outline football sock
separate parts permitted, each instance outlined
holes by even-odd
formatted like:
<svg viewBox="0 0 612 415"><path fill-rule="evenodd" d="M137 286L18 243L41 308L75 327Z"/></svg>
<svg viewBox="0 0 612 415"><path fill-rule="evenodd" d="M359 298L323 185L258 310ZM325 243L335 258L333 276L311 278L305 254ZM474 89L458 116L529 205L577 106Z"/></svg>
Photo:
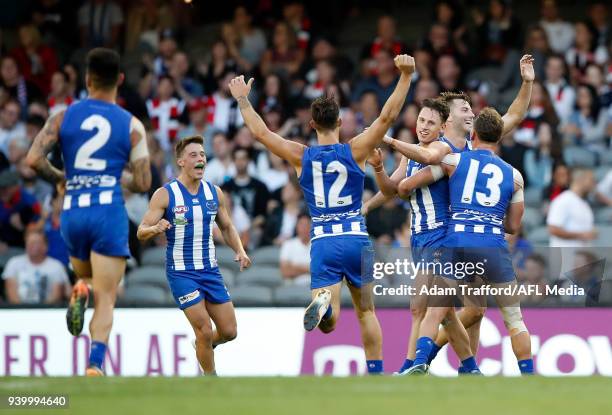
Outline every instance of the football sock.
<svg viewBox="0 0 612 415"><path fill-rule="evenodd" d="M430 355L434 342L430 337L423 336L418 339L416 345L416 357L413 366L421 364L427 364L429 355Z"/></svg>
<svg viewBox="0 0 612 415"><path fill-rule="evenodd" d="M428 357L428 364L432 364L431 363L435 358L442 347L437 345L435 342L434 342L430 353Z"/></svg>
<svg viewBox="0 0 612 415"><path fill-rule="evenodd" d="M104 358L106 353L107 345L104 343L96 341L92 341L91 346L89 361L89 366L94 366L102 370L103 361L104 363Z"/></svg>
<svg viewBox="0 0 612 415"><path fill-rule="evenodd" d="M463 368L463 373L469 373L478 368L477 364L474 357L472 356L460 362Z"/></svg>
<svg viewBox="0 0 612 415"><path fill-rule="evenodd" d="M399 370L398 372L400 373L408 369L413 365L414 361L410 359L405 359L405 360L402 366Z"/></svg>
<svg viewBox="0 0 612 415"><path fill-rule="evenodd" d="M527 359L518 361L518 363L521 374L534 374L533 359L529 358L531 359Z"/></svg>
<svg viewBox="0 0 612 415"><path fill-rule="evenodd" d="M323 316L321 320L326 320L332 317L332 305L330 304L326 312Z"/></svg>
<svg viewBox="0 0 612 415"><path fill-rule="evenodd" d="M369 374L382 374L383 372L383 361L381 360L367 360L367 369Z"/></svg>

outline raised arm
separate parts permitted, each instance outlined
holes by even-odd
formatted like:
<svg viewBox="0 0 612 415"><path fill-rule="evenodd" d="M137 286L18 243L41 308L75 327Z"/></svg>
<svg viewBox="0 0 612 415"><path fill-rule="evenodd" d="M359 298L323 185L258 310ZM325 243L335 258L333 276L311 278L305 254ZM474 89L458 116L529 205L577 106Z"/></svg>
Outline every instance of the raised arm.
<svg viewBox="0 0 612 415"><path fill-rule="evenodd" d="M150 160L147 142L146 132L142 122L133 116L130 125L130 139L132 148L130 153L129 170L124 170L121 179L122 185L133 193L140 193L148 191L151 186L152 179L151 175Z"/></svg>
<svg viewBox="0 0 612 415"><path fill-rule="evenodd" d="M166 231L171 228L172 225L165 219L163 219L164 211L168 207L169 199L168 191L164 187L157 189L151 198L148 211L145 214L137 231L137 238L142 241L145 241Z"/></svg>
<svg viewBox="0 0 612 415"><path fill-rule="evenodd" d="M423 187L433 183L445 176L450 177L454 172L459 162L460 154L448 154L442 160L441 164L428 166L420 170L415 174L402 180L398 186L398 194L401 198L406 199L410 196L415 189Z"/></svg>
<svg viewBox="0 0 612 415"><path fill-rule="evenodd" d="M389 200L393 198L396 194L390 196L386 196L380 191L366 202L362 207L362 214L365 215L381 206ZM390 180L396 185L406 176L406 172L408 161L406 157L402 157L399 165L390 177Z"/></svg>
<svg viewBox="0 0 612 415"><path fill-rule="evenodd" d="M513 196L507 210L504 220L504 228L506 233L512 234L516 234L520 232L522 218L524 211L524 192L523 194L524 182L522 176L516 169L513 169L514 181L514 191Z"/></svg>
<svg viewBox="0 0 612 415"><path fill-rule="evenodd" d="M373 168L375 172L375 179L378 186L382 194L386 197L391 197L397 195L397 183L392 181L385 171L384 166L382 160L382 151L378 148L372 149L372 151L370 156L367 161Z"/></svg>
<svg viewBox="0 0 612 415"><path fill-rule="evenodd" d="M404 142L385 135L383 141L396 151L397 151L408 158L420 163L429 165L434 164L439 164L446 155L452 153L452 151L449 145L441 141L432 142L428 147L425 147L414 144Z"/></svg>
<svg viewBox="0 0 612 415"><path fill-rule="evenodd" d="M35 171L41 177L45 180L53 184L61 182L65 180L65 176L64 172L52 166L47 157L48 154L52 151L54 146L59 140L59 131L64 115L64 110L50 117L49 117L45 125L35 138L31 147L26 157L26 164Z"/></svg>
<svg viewBox="0 0 612 415"><path fill-rule="evenodd" d="M384 135L389 129L399 114L402 108L411 83L411 78L415 68L415 62L413 57L408 55L399 55L394 58L395 65L401 72L399 80L393 92L384 105L379 116L367 130L357 136L350 142L353 155L356 162L363 166L371 150L380 144Z"/></svg>
<svg viewBox="0 0 612 415"><path fill-rule="evenodd" d="M227 211L223 193L218 186L215 186L219 202L218 211L216 217L216 222L221 232L226 243L236 254L235 261L239 262L241 271L251 265L251 260L247 255L242 244L240 237Z"/></svg>
<svg viewBox="0 0 612 415"><path fill-rule="evenodd" d="M502 136L506 134L516 127L524 118L527 112L530 102L533 82L535 78L535 72L533 66L534 58L530 55L524 55L520 61L520 68L521 76L523 80L519 91L516 97L502 118L504 122L502 133Z"/></svg>
<svg viewBox="0 0 612 415"><path fill-rule="evenodd" d="M237 101L245 124L257 140L265 146L268 150L287 161L300 173L302 158L305 146L299 143L284 139L280 136L269 129L261 117L257 113L249 102L248 98L254 78L249 79L248 84L244 82L244 76L242 75L231 80L229 86L232 95Z"/></svg>

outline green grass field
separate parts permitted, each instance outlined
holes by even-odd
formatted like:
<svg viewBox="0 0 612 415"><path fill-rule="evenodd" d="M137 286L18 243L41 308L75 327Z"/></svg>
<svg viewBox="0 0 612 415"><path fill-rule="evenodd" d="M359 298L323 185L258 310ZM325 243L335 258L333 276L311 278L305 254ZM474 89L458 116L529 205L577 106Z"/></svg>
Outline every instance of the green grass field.
<svg viewBox="0 0 612 415"><path fill-rule="evenodd" d="M585 378L436 378L431 376L415 378L376 377L326 378L307 377L295 378L27 378L0 378L0 395L15 394L68 394L70 402L69 410L0 410L0 414L61 413L117 415L122 414L217 414L314 415L359 414L385 415L390 414L489 414L493 415L564 414L612 414L612 378L595 377Z"/></svg>

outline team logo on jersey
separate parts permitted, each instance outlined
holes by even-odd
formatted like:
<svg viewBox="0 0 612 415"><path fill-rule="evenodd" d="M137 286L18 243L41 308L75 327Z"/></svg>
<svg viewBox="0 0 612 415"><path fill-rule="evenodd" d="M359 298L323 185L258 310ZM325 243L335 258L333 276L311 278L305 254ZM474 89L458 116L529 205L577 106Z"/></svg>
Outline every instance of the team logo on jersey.
<svg viewBox="0 0 612 415"><path fill-rule="evenodd" d="M173 209L173 213L174 213L177 215L183 215L187 213L189 209L189 207L187 206L175 206Z"/></svg>
<svg viewBox="0 0 612 415"><path fill-rule="evenodd" d="M214 201L207 201L206 204L206 208L210 210L217 210L218 206L216 202Z"/></svg>

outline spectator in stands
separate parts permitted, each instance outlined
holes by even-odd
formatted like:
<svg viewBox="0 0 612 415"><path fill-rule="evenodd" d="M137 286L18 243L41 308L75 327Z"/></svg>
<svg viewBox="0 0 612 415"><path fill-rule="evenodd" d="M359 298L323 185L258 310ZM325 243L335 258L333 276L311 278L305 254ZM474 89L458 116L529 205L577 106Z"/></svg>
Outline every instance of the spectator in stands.
<svg viewBox="0 0 612 415"><path fill-rule="evenodd" d="M41 209L40 204L33 195L23 189L19 182L19 177L17 173L9 170L6 170L0 173L0 252L3 245L22 247L24 246L24 234L29 225L33 224L40 219Z"/></svg>
<svg viewBox="0 0 612 415"><path fill-rule="evenodd" d="M68 106L74 102L74 97L69 93L68 75L62 71L56 71L51 78L51 90L47 101L49 110L50 117L61 111L65 110Z"/></svg>
<svg viewBox="0 0 612 415"><path fill-rule="evenodd" d="M165 29L171 28L175 26L173 15L168 5L156 0L138 0L135 4L131 6L127 14L125 40L125 52L131 52L140 48L156 49L158 41L158 33Z"/></svg>
<svg viewBox="0 0 612 415"><path fill-rule="evenodd" d="M168 73L174 82L176 92L181 99L187 102L200 97L203 95L203 88L201 84L189 75L190 71L190 64L189 59L186 53L179 51L172 57Z"/></svg>
<svg viewBox="0 0 612 415"><path fill-rule="evenodd" d="M595 64L589 64L585 71L585 83L593 87L596 91L599 104L601 109L605 112L606 108L610 107L612 103L612 90L606 81L602 67Z"/></svg>
<svg viewBox="0 0 612 415"><path fill-rule="evenodd" d="M211 95L219 88L219 84L228 72L235 72L239 70L236 63L229 55L228 48L226 44L223 40L219 39L214 42L211 48L211 58L209 63L199 66L199 74L202 80L206 94Z"/></svg>
<svg viewBox="0 0 612 415"><path fill-rule="evenodd" d="M296 237L289 239L282 242L280 253L280 270L281 274L286 281L301 285L308 285L310 282L310 236L311 222L310 218L305 212L299 215L295 229Z"/></svg>
<svg viewBox="0 0 612 415"><path fill-rule="evenodd" d="M505 91L509 89L519 89L522 81L519 71L516 71L516 61L519 61L522 55L527 54L532 55L534 59L533 63L536 79L544 79L544 69L547 58L551 53L546 33L541 26L530 26L527 31L524 44L522 51L514 49L507 53L502 66L500 82L500 90Z"/></svg>
<svg viewBox="0 0 612 415"><path fill-rule="evenodd" d="M527 147L533 147L537 145L537 133L539 125L543 123L549 124L555 130L559 124L559 120L547 91L539 81L534 81L532 88L532 95L527 114L524 119L519 125L514 135L515 141L521 145Z"/></svg>
<svg viewBox="0 0 612 415"><path fill-rule="evenodd" d="M290 180L282 187L281 194L281 203L269 213L266 219L266 225L264 231L264 237L262 244L267 245L269 244L280 245L286 240L293 237L299 213L303 208L303 197L298 183Z"/></svg>
<svg viewBox="0 0 612 415"><path fill-rule="evenodd" d="M156 98L147 100L146 104L149 117L152 123L156 138L159 140L161 146L164 151L171 151L174 142L178 136L178 132L180 128L180 118L185 108L185 102L175 97L174 80L168 76L162 76L159 81Z"/></svg>
<svg viewBox="0 0 612 415"><path fill-rule="evenodd" d="M258 178L267 186L270 193L280 192L282 188L286 186L289 181L288 165L284 160L271 152L266 153L267 159L263 159L263 162L258 163Z"/></svg>
<svg viewBox="0 0 612 415"><path fill-rule="evenodd" d="M229 90L229 82L237 75L233 72L228 72L218 81L218 89L211 97L209 109L209 121L212 117L212 124L215 129L231 135L235 131L244 124L241 114L237 106L237 102L233 99Z"/></svg>
<svg viewBox="0 0 612 415"><path fill-rule="evenodd" d="M19 71L17 62L13 56L6 56L2 57L0 68L0 75L1 79L0 86L5 89L9 96L17 100L21 108L21 113L26 114L28 105L32 102L38 99L42 99L43 96L39 88L33 83L24 78Z"/></svg>
<svg viewBox="0 0 612 415"><path fill-rule="evenodd" d="M546 260L541 254L534 253L526 258L524 269L517 274L519 284L523 286L534 286L538 287L539 291L542 295L537 295L535 292L530 295L521 295L520 300L521 304L525 303L534 305L540 303L546 299L547 295L546 296L548 282L546 275L547 265Z"/></svg>
<svg viewBox="0 0 612 415"><path fill-rule="evenodd" d="M612 41L612 35L610 31L610 25L608 19L609 5L604 2L596 1L589 6L587 11L589 24L592 26L595 32L595 37L597 45L606 47L611 39Z"/></svg>
<svg viewBox="0 0 612 415"><path fill-rule="evenodd" d="M598 46L596 40L596 34L593 27L584 21L575 23L575 39L574 46L567 50L565 57L570 69L570 75L572 83L579 83L583 81L586 68L590 62L602 65L607 61L608 55L605 46Z"/></svg>
<svg viewBox="0 0 612 415"><path fill-rule="evenodd" d="M189 125L179 131L179 138L183 138L198 135L204 137L204 145L205 153L209 156L213 155L212 137L214 130L207 121L209 117L208 112L209 100L203 97L191 100L188 105L189 119Z"/></svg>
<svg viewBox="0 0 612 415"><path fill-rule="evenodd" d="M442 90L447 91L461 91L465 89L464 85L462 83L462 75L461 68L459 65L455 56L450 54L446 54L439 57L437 61L435 76L436 74L436 79Z"/></svg>
<svg viewBox="0 0 612 415"><path fill-rule="evenodd" d="M336 79L342 83L343 89L346 84L353 74L353 67L354 65L351 59L344 55L339 53L334 41L330 37L319 36L313 43L313 45L310 59L305 70L305 79L310 80L312 76L312 71L314 71L316 63L322 60L328 60L335 69Z"/></svg>
<svg viewBox="0 0 612 415"><path fill-rule="evenodd" d="M266 112L275 107L280 108L282 112L283 116L289 115L290 110L288 101L289 97L287 85L284 79L275 73L271 73L265 77L262 92L258 100L257 108L261 112Z"/></svg>
<svg viewBox="0 0 612 415"><path fill-rule="evenodd" d="M558 196L569 188L571 179L571 173L567 165L561 163L557 163L553 168L552 179L550 185L546 187L543 191L543 198L547 201L551 202Z"/></svg>
<svg viewBox="0 0 612 415"><path fill-rule="evenodd" d="M155 77L159 77L163 75L167 75L173 59L174 55L178 50L176 35L175 31L171 29L165 29L159 34L158 55L153 59L151 70Z"/></svg>
<svg viewBox="0 0 612 415"><path fill-rule="evenodd" d="M551 184L554 162L560 158L560 139L557 133L546 123L541 123L538 128L537 133L538 145L532 148L527 149L524 155L524 166L526 175L525 179L529 187L543 189Z"/></svg>
<svg viewBox="0 0 612 415"><path fill-rule="evenodd" d="M469 52L467 44L467 32L466 27L463 21L463 8L459 2L454 0L443 0L437 2L435 6L434 23L446 27L452 40L453 48L456 52L462 56L466 56Z"/></svg>
<svg viewBox="0 0 612 415"><path fill-rule="evenodd" d="M69 285L69 280L63 265L60 261L47 256L48 245L43 232L31 231L26 235L26 253L12 258L8 262L2 274L4 281L7 300L11 304L35 304L60 305L63 300L64 285Z"/></svg>
<svg viewBox="0 0 612 415"><path fill-rule="evenodd" d="M578 295L568 295L560 296L559 301L566 303L586 304L585 303L589 297L597 303L597 299L603 275L604 258L599 258L594 253L584 250L579 250L574 253L572 269L567 271L557 283L560 288L568 288L571 286L575 286L584 290L586 296Z"/></svg>
<svg viewBox="0 0 612 415"><path fill-rule="evenodd" d="M358 135L361 131L358 121L357 116L353 110L348 109L340 113L342 121L340 128L340 142L347 142Z"/></svg>
<svg viewBox="0 0 612 415"><path fill-rule="evenodd" d="M426 51L432 56L434 61L438 59L440 56L452 54L456 53L455 49L450 37L450 29L445 25L434 23L430 27L426 38L421 41L418 48Z"/></svg>
<svg viewBox="0 0 612 415"><path fill-rule="evenodd" d="M124 20L121 8L113 0L89 0L78 9L78 26L80 31L81 43L81 47L86 48L103 47L114 48L118 47L119 38L122 28Z"/></svg>
<svg viewBox="0 0 612 415"><path fill-rule="evenodd" d="M20 178L21 184L23 189L34 196L36 200L42 203L47 203L50 199L54 190L53 186L49 183L41 178L39 178L35 171L27 164L24 156L20 157L15 166ZM20 146L23 146L22 151L27 152L29 148L26 141L18 140L14 140L12 144L19 143Z"/></svg>
<svg viewBox="0 0 612 415"><path fill-rule="evenodd" d="M239 6L235 9L231 30L225 32L223 37L228 46L229 54L238 64L245 71L250 72L255 66L259 64L261 58L267 47L266 37L260 29L253 27L252 22L253 18L245 6Z"/></svg>
<svg viewBox="0 0 612 415"><path fill-rule="evenodd" d="M27 24L19 27L19 36L20 46L14 49L11 53L15 58L17 62L21 72L26 80L35 84L44 95L48 94L51 81L51 77L54 72L58 70L59 66L57 55L53 48L42 44L39 31L34 24Z"/></svg>
<svg viewBox="0 0 612 415"><path fill-rule="evenodd" d="M44 118L38 115L30 114L27 119L25 123L25 130L26 132L25 137L29 148L37 134L41 131L44 126L45 122Z"/></svg>
<svg viewBox="0 0 612 415"><path fill-rule="evenodd" d="M585 84L580 84L577 89L577 94L575 110L570 117L568 123L564 126L562 130L565 136L565 141L580 145L594 151L603 150L605 146L606 130L608 120L605 111L600 111L600 103L596 91L591 85Z"/></svg>
<svg viewBox="0 0 612 415"><path fill-rule="evenodd" d="M437 83L430 79L420 79L415 88L414 97L413 102L418 106L420 106L423 100L429 98L434 98L438 95L439 91L439 87Z"/></svg>
<svg viewBox="0 0 612 415"><path fill-rule="evenodd" d="M336 70L331 61L325 59L321 59L316 63L314 72L312 75L312 81L307 86L304 92L304 96L312 100L324 94L327 87L336 81Z"/></svg>
<svg viewBox="0 0 612 415"><path fill-rule="evenodd" d="M485 16L477 11L474 16L477 34L477 50L480 51L481 61L485 63L496 64L502 64L508 50L519 47L521 43L521 27L519 22L510 6L509 2L502 0L490 0L489 4L489 8Z"/></svg>
<svg viewBox="0 0 612 415"><path fill-rule="evenodd" d="M204 173L205 180L209 181L216 185L220 186L231 179L235 174L236 169L232 157L232 148L225 134L221 132L217 132L212 137L212 145L213 149L212 154L207 152L210 158L206 166Z"/></svg>
<svg viewBox="0 0 612 415"><path fill-rule="evenodd" d="M376 95L379 103L384 103L392 93L399 77L396 70L391 52L386 49L379 49L374 58L376 63L377 72L376 76L369 77L356 84L352 97L353 102L358 101L365 92L373 91Z"/></svg>
<svg viewBox="0 0 612 415"><path fill-rule="evenodd" d="M377 35L375 39L363 48L361 55L361 75L365 77L374 76L378 73L378 64L376 57L379 51L386 50L393 56L400 54L407 48L397 35L395 18L389 15L383 15L378 19L377 26Z"/></svg>
<svg viewBox="0 0 612 415"><path fill-rule="evenodd" d="M607 206L612 207L612 171L611 169L597 185L596 190L596 196L599 202Z"/></svg>
<svg viewBox="0 0 612 415"><path fill-rule="evenodd" d="M8 151L11 141L16 140L25 140L26 136L25 124L20 121L21 110L18 101L10 98L4 105L0 111L0 150L5 156L9 156Z"/></svg>
<svg viewBox="0 0 612 415"><path fill-rule="evenodd" d="M546 77L544 83L552 102L558 117L562 125L568 122L570 116L574 110L575 100L575 91L573 87L569 85L565 78L566 74L566 64L564 59L559 55L551 55L546 62L545 73Z"/></svg>
<svg viewBox="0 0 612 415"><path fill-rule="evenodd" d="M597 232L594 226L594 219L593 212L589 204L585 199L593 189L595 185L593 172L589 170L584 170L579 169L574 170L570 188L562 193L552 201L548 212L547 221L548 228L551 235L550 242L550 247L577 247L586 246L597 237Z"/></svg>
<svg viewBox="0 0 612 415"><path fill-rule="evenodd" d="M372 91L366 91L360 96L359 103L359 113L358 111L357 116L361 128L369 127L372 123L378 116L380 111L380 107L378 99L376 93Z"/></svg>
<svg viewBox="0 0 612 415"><path fill-rule="evenodd" d="M556 1L554 0L543 0L540 11L541 11L541 19L539 23L546 32L552 50L556 53L565 53L573 44L575 35L574 26L560 17Z"/></svg>
<svg viewBox="0 0 612 415"><path fill-rule="evenodd" d="M299 48L304 50L308 48L310 39L310 34L311 24L310 20L306 15L303 3L299 1L292 0L284 4L283 9L283 15L284 21L288 23L290 27L294 30L297 41L297 45Z"/></svg>
<svg viewBox="0 0 612 415"><path fill-rule="evenodd" d="M52 45L57 45L67 49L69 45L76 44L78 40L74 38L75 12L73 3L60 0L40 0L31 5L32 9L32 21L37 27L46 43Z"/></svg>
<svg viewBox="0 0 612 415"><path fill-rule="evenodd" d="M367 224L368 230L371 236L374 237L377 243L387 245L391 244L395 238L396 231L400 230L403 225L408 219L407 211L394 199L390 199L380 207L367 214Z"/></svg>
<svg viewBox="0 0 612 415"><path fill-rule="evenodd" d="M229 192L233 198L234 205L241 205L252 220L252 227L251 236L253 245L258 246L261 239L262 228L265 224L267 212L267 208L270 197L268 190L265 184L253 177L249 172L249 165L252 159L251 152L247 149L240 147L236 147L233 151L233 158L236 169L236 175L222 186L223 190Z"/></svg>
<svg viewBox="0 0 612 415"><path fill-rule="evenodd" d="M260 72L265 76L272 72L278 72L284 77L288 79L297 73L304 59L305 55L304 50L298 47L296 36L294 31L287 22L282 21L277 23L274 29L272 47L267 49L262 58L260 65Z"/></svg>
<svg viewBox="0 0 612 415"><path fill-rule="evenodd" d="M226 204L226 209L231 218L234 225L240 237L242 243L244 247L249 247L250 235L249 231L251 227L251 221L247 213L241 205L235 205L231 196L228 192L224 192L224 196ZM225 244L225 241L219 228L216 225L213 230L213 236L215 240L215 243Z"/></svg>

